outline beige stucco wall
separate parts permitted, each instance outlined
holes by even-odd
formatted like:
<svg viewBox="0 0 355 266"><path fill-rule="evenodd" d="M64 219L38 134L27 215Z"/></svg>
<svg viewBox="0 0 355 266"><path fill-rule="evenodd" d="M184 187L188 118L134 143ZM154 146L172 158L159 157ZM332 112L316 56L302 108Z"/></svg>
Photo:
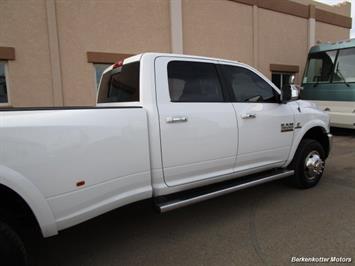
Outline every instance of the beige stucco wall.
<svg viewBox="0 0 355 266"><path fill-rule="evenodd" d="M55 12L57 23L61 76L58 88L62 85L65 106L82 105L94 105L96 93L95 74L93 64L87 62L87 51L134 54L148 51L171 52L169 0L54 0L55 4ZM182 0L182 24L184 53L237 60L252 65L257 62L256 67L267 76L271 77L270 64L299 65L300 69L299 81L305 64L308 48L308 19L293 16L226 0ZM0 0L0 46L15 47L16 60L8 62L10 103L15 107L28 106L54 106L52 79L52 70L50 60L48 34L46 0ZM318 22L316 22L316 40L325 41L343 40L349 38L349 29ZM324 9L344 15L349 11L349 3L335 8L328 6ZM305 0L304 4L313 0ZM302 0L292 0L298 2Z"/></svg>
<svg viewBox="0 0 355 266"><path fill-rule="evenodd" d="M245 62L249 64L253 64L253 19L252 14L253 11L251 6L241 4L229 1L223 1L207 0L203 1L195 0L185 0L182 2L183 18L183 38L184 54L200 55L223 58Z"/></svg>
<svg viewBox="0 0 355 266"><path fill-rule="evenodd" d="M331 42L336 41L349 39L349 33L350 35L349 29L347 29L340 27L320 22L316 22L316 41L325 42L329 41Z"/></svg>
<svg viewBox="0 0 355 266"><path fill-rule="evenodd" d="M16 47L16 60L12 61L8 61L8 76L10 96L10 104L17 106L53 106L53 100L51 74L50 67L45 4L45 0L27 0L5 1L0 1L0 46Z"/></svg>
<svg viewBox="0 0 355 266"><path fill-rule="evenodd" d="M87 63L86 51L122 53L133 54L149 51L170 52L170 33L169 2L165 0L152 0L148 1L134 0L108 1L80 0L72 1L58 0L56 5L57 11L58 32L60 43L60 50L61 56L64 103L66 105L94 105L96 93L95 78L93 64Z"/></svg>
<svg viewBox="0 0 355 266"><path fill-rule="evenodd" d="M258 38L259 60L258 69L271 79L270 64L296 65L300 66L300 75L296 75L296 81L299 81L299 77L302 76L304 66L306 61L307 51L308 51L307 44L308 33L307 28L307 20L302 18L297 17L263 9L259 9L258 12L259 16L258 27L259 36Z"/></svg>

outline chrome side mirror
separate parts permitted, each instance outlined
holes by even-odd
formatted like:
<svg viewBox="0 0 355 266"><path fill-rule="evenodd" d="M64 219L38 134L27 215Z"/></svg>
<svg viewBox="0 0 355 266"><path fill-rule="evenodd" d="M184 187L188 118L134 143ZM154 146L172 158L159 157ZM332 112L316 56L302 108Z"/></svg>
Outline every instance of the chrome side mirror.
<svg viewBox="0 0 355 266"><path fill-rule="evenodd" d="M300 97L300 91L302 88L298 85L295 84L295 75L293 74L291 75L290 76L289 81L291 92L291 100L298 100Z"/></svg>
<svg viewBox="0 0 355 266"><path fill-rule="evenodd" d="M290 75L289 82L289 84L294 85L295 83L295 75Z"/></svg>
<svg viewBox="0 0 355 266"><path fill-rule="evenodd" d="M298 100L300 97L300 90L303 88L298 85L290 85L291 91L291 99L294 100Z"/></svg>

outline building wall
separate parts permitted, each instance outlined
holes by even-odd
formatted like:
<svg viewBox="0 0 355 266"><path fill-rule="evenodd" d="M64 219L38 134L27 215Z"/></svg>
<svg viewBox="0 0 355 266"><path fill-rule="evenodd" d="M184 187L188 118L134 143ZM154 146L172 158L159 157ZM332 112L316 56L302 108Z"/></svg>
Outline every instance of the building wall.
<svg viewBox="0 0 355 266"><path fill-rule="evenodd" d="M349 39L349 21L350 3L334 7L320 4L311 0L232 0L121 0L111 1L89 0L0 0L0 61L2 47L11 47L15 49L16 59L7 61L10 103L12 107L31 106L75 106L94 105L96 93L94 62L89 60L86 52L133 54L149 51L164 52L174 52L172 42L172 33L180 27L183 36L176 35L183 49L183 53L215 57L241 61L254 66L270 78L271 74L271 64L299 66L298 82L303 71L309 46L309 27L312 17L315 22L315 40L326 41ZM172 3L181 7L181 17L173 23L171 18L174 11L170 9ZM316 6L320 11L313 12Z"/></svg>
<svg viewBox="0 0 355 266"><path fill-rule="evenodd" d="M182 4L183 12L183 41L184 53L189 54L215 57L241 61L249 64L253 64L253 51L251 48L253 45L253 7L248 5L227 1L204 0L203 2L194 0L184 0Z"/></svg>
<svg viewBox="0 0 355 266"><path fill-rule="evenodd" d="M60 43L64 104L69 106L76 105L94 105L96 98L96 86L95 75L93 65L87 62L86 57L86 51L111 52L133 54L149 51L153 51L170 52L170 35L169 2L164 0L141 1L137 0L110 1L80 0L74 1L57 1L56 6L57 10L58 32Z"/></svg>
<svg viewBox="0 0 355 266"><path fill-rule="evenodd" d="M329 41L332 42L336 41L349 39L349 30L344 28L324 23L320 22L316 22L316 40L319 42L325 42Z"/></svg>
<svg viewBox="0 0 355 266"><path fill-rule="evenodd" d="M51 71L49 58L48 37L45 2L44 0L30 0L26 1L0 1L0 46L4 46L15 47L16 55L16 60L8 61L9 84L8 84L10 95L11 105L16 106L53 106L53 101Z"/></svg>
<svg viewBox="0 0 355 266"><path fill-rule="evenodd" d="M258 49L259 58L257 68L271 79L270 64L296 65L300 66L300 71L298 75L296 75L296 82L299 81L299 76L302 75L304 66L306 61L306 57L308 50L307 40L308 36L307 26L308 20L294 16L263 9L258 9L259 18L258 23L258 32L259 36Z"/></svg>

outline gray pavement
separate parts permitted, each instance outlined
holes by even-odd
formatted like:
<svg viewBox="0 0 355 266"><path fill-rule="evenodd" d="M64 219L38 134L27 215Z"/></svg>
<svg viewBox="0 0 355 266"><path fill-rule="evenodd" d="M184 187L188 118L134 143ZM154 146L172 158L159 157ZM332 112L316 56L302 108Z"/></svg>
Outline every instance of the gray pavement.
<svg viewBox="0 0 355 266"><path fill-rule="evenodd" d="M153 210L150 202L144 202L121 208L62 232L57 236L44 240L40 243L39 258L39 265L186 265L288 265L292 256L316 257L323 256L351 257L355 265L355 131L343 131L337 130L332 153L327 163L325 174L319 185L313 189L299 190L287 186L281 181L270 183L211 200L164 214L158 214Z"/></svg>

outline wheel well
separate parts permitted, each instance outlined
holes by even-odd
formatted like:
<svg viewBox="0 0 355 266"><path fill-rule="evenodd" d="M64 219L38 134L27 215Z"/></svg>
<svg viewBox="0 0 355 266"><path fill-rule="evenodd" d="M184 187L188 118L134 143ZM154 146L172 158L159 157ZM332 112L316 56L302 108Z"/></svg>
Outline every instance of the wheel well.
<svg viewBox="0 0 355 266"><path fill-rule="evenodd" d="M321 144L325 151L327 158L330 150L328 137L326 132L324 128L317 126L319 127L314 127L308 130L304 136L303 135L303 139L312 139L316 140Z"/></svg>
<svg viewBox="0 0 355 266"><path fill-rule="evenodd" d="M11 189L1 184L0 185L0 219L11 226L20 236L24 235L33 234L40 234L41 232L38 222L36 218L31 209L25 201L21 196Z"/></svg>

